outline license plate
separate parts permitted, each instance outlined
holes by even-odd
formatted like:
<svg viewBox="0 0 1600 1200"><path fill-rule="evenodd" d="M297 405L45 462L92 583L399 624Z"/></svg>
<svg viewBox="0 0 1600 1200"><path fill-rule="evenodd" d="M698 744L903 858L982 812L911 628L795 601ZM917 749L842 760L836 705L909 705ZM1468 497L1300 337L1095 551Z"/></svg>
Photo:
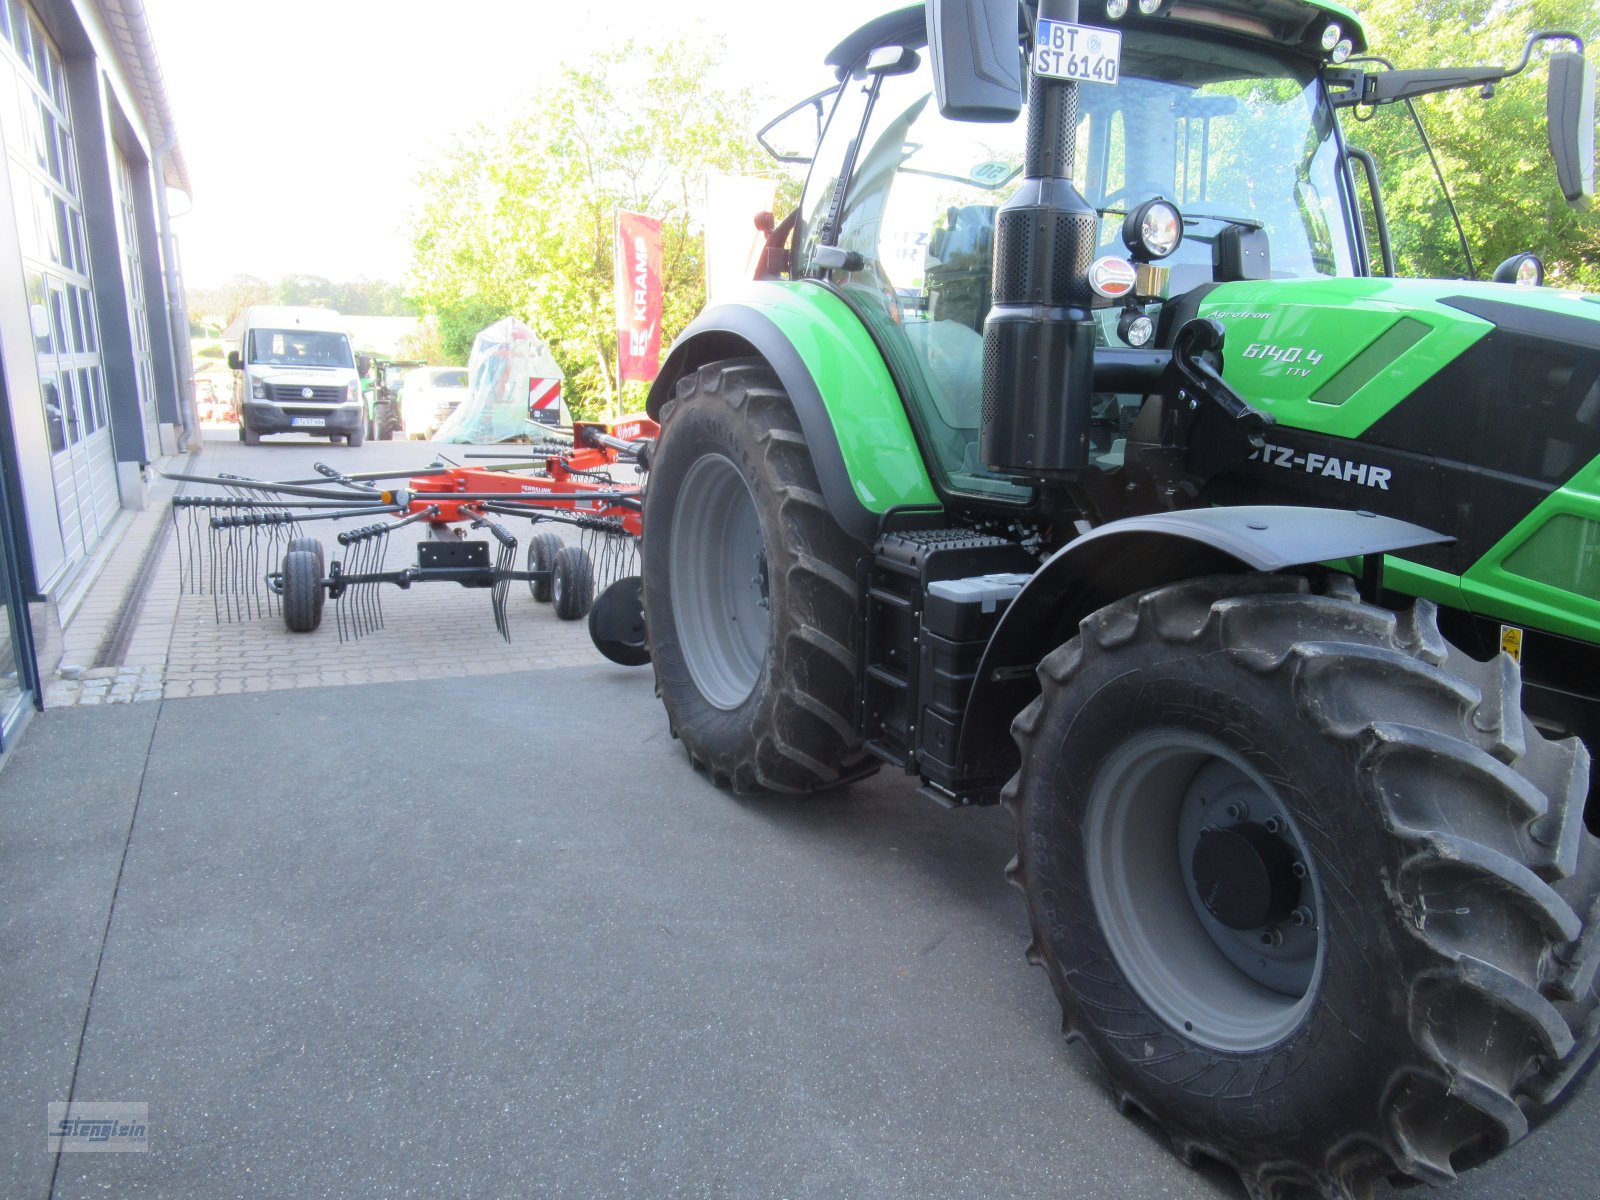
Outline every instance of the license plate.
<svg viewBox="0 0 1600 1200"><path fill-rule="evenodd" d="M321 428L326 426L326 419L315 417L293 417L290 424L295 427L312 427Z"/></svg>
<svg viewBox="0 0 1600 1200"><path fill-rule="evenodd" d="M1121 32L1045 19L1037 21L1033 68L1034 74L1082 82L1116 85L1120 69Z"/></svg>

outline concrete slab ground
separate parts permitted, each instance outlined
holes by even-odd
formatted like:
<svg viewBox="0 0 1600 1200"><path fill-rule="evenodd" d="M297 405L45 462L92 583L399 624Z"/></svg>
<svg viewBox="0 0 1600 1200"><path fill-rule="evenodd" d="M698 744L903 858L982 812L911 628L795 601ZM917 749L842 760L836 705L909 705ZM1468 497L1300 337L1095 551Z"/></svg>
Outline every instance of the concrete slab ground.
<svg viewBox="0 0 1600 1200"><path fill-rule="evenodd" d="M1091 1064L1057 1034L1058 1013L1042 973L1022 962L1023 905L1001 876L1014 836L1003 811L942 811L890 774L810 800L734 800L694 773L669 735L647 673L596 663L570 669L46 711L0 778L0 1079L5 1079L0 1194L9 1197L505 1196L1230 1198L1244 1193L1222 1172L1185 1169L1148 1128L1119 1116ZM1592 1089L1532 1140L1443 1194L1461 1200L1593 1196L1600 1094ZM46 1103L75 1098L149 1104L149 1153L49 1156L43 1135Z"/></svg>

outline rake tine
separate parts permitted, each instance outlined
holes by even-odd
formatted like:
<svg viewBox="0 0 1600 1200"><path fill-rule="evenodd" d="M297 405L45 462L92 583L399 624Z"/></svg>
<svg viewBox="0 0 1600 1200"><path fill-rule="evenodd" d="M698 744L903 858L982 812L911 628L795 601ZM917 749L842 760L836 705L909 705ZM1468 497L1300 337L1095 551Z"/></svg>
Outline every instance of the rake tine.
<svg viewBox="0 0 1600 1200"><path fill-rule="evenodd" d="M346 599L349 595L349 590L347 586L335 600L334 605L335 616L339 639L341 645L346 642L345 621L345 609ZM348 563L352 560L347 546L343 563ZM343 570L343 564L334 564L340 566Z"/></svg>
<svg viewBox="0 0 1600 1200"><path fill-rule="evenodd" d="M358 602L357 613L361 635L370 634L373 630L371 611L373 584L364 584ZM363 544L363 572L371 574L375 555L375 541L371 535L369 526L369 534Z"/></svg>
<svg viewBox="0 0 1600 1200"><path fill-rule="evenodd" d="M352 605L352 610L357 638L362 637L371 632L367 609L370 599L371 584L358 584ZM370 537L364 537L360 544L361 574L371 573L372 545Z"/></svg>
<svg viewBox="0 0 1600 1200"><path fill-rule="evenodd" d="M389 528L385 528L379 537L378 548L377 570L381 572L385 570L388 544L390 533ZM382 602L382 585L374 585L373 597L376 611L377 628L381 630L385 627L385 623Z"/></svg>

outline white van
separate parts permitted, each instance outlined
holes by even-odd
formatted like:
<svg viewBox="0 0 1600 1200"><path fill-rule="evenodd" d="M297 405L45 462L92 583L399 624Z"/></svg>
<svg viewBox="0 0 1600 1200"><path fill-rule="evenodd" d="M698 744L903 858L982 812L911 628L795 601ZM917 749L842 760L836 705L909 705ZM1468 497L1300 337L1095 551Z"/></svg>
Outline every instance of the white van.
<svg viewBox="0 0 1600 1200"><path fill-rule="evenodd" d="M229 365L236 373L240 438L248 445L258 445L263 434L305 433L358 446L364 439L364 412L360 375L347 328L339 314L320 307L255 306L244 314L238 349L229 353Z"/></svg>

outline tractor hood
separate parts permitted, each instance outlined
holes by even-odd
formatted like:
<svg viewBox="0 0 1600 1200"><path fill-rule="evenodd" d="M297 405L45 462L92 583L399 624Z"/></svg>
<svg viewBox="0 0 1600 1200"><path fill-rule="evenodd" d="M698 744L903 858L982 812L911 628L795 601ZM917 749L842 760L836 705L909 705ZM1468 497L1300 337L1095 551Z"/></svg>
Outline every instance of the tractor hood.
<svg viewBox="0 0 1600 1200"><path fill-rule="evenodd" d="M1600 296L1552 289L1440 280L1322 278L1222 284L1206 293L1198 315L1218 319L1226 326L1225 377L1246 398L1290 424L1342 437L1359 437L1422 394L1452 367L1469 367L1460 391L1437 399L1441 420L1459 414L1470 396L1491 389L1503 395L1504 420L1522 422L1557 405L1591 430L1595 453L1600 453L1600 395L1593 395L1600 375Z"/></svg>

